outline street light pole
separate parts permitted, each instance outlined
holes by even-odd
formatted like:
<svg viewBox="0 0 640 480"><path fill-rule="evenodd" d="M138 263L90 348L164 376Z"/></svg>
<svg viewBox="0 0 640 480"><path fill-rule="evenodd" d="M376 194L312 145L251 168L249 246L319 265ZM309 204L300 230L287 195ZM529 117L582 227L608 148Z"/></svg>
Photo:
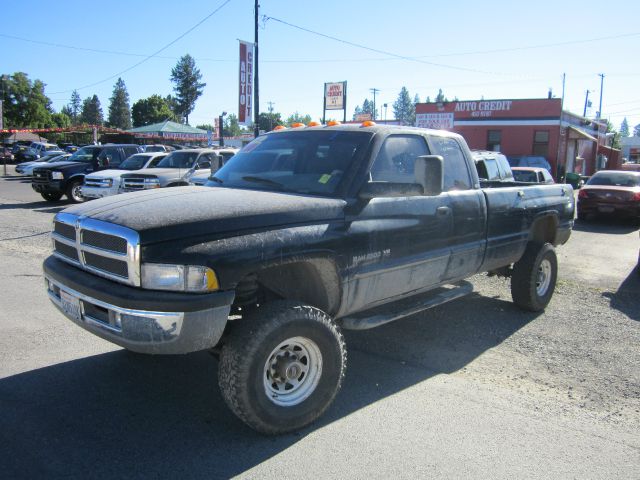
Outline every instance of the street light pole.
<svg viewBox="0 0 640 480"><path fill-rule="evenodd" d="M257 139L259 135L259 67L258 31L259 0L255 0L255 9L254 28L255 32L254 39L254 125L254 135Z"/></svg>
<svg viewBox="0 0 640 480"><path fill-rule="evenodd" d="M223 134L224 124L224 116L226 116L228 112L224 111L223 111L221 115L220 114L218 122L219 130L219 146L222 147L224 146L224 138Z"/></svg>
<svg viewBox="0 0 640 480"><path fill-rule="evenodd" d="M597 117L599 120L602 116L602 108L603 88L603 83L604 77L605 75L601 73L601 74L598 75L601 77L601 80L600 96L599 103L599 108Z"/></svg>

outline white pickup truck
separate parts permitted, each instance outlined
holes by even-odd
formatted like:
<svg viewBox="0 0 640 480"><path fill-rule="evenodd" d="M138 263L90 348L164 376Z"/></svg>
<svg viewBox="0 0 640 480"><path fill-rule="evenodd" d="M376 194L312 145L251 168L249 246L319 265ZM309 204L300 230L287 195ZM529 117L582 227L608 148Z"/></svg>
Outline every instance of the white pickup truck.
<svg viewBox="0 0 640 480"><path fill-rule="evenodd" d="M121 176L126 173L155 167L168 154L164 152L151 152L134 154L119 165L118 169L104 170L96 172L86 176L81 191L82 196L88 199L93 199L100 198L120 193Z"/></svg>

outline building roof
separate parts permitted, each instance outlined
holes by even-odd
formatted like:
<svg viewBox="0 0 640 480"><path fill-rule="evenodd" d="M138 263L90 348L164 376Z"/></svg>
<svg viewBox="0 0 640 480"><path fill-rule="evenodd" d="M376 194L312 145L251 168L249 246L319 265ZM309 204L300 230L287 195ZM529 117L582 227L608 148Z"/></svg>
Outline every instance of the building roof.
<svg viewBox="0 0 640 480"><path fill-rule="evenodd" d="M127 130L127 132L134 133L159 134L194 134L207 135L207 131L167 120L166 121L158 123L135 128Z"/></svg>

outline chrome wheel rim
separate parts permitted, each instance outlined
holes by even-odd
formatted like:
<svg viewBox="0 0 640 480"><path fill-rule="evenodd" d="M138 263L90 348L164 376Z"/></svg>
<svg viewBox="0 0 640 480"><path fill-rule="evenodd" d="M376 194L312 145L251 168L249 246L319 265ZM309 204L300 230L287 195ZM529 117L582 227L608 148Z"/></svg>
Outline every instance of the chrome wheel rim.
<svg viewBox="0 0 640 480"><path fill-rule="evenodd" d="M540 264L538 268L536 280L536 292L538 296L544 296L548 289L551 282L552 273L552 268L550 260L544 259Z"/></svg>
<svg viewBox="0 0 640 480"><path fill-rule="evenodd" d="M81 193L81 189L82 185L78 184L79 185L75 185L72 189L72 196L74 200L78 202L83 202L84 198Z"/></svg>
<svg viewBox="0 0 640 480"><path fill-rule="evenodd" d="M322 355L317 344L306 337L293 337L282 342L272 351L264 365L263 374L264 391L270 401L279 406L288 407L297 405L304 401L315 391L322 374Z"/></svg>

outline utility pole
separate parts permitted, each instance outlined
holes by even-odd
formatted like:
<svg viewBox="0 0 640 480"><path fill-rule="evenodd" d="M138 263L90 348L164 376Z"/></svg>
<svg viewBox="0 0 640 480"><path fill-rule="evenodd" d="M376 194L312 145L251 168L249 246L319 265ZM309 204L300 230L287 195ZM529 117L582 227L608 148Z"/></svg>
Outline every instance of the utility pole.
<svg viewBox="0 0 640 480"><path fill-rule="evenodd" d="M602 117L602 108L603 88L603 82L605 75L601 73L602 74L598 74L601 78L600 98L599 101L599 108L598 113L596 118L599 119Z"/></svg>
<svg viewBox="0 0 640 480"><path fill-rule="evenodd" d="M566 73L563 73L562 78L562 92L561 107L561 111L562 111L564 107L565 91Z"/></svg>
<svg viewBox="0 0 640 480"><path fill-rule="evenodd" d="M267 103L269 107L268 108L269 113L273 113L274 110L273 105L275 105L275 103L271 101L268 101Z"/></svg>
<svg viewBox="0 0 640 480"><path fill-rule="evenodd" d="M258 37L258 25L259 5L259 1L255 0L255 6L254 31L255 35L254 42L254 125L254 135L257 139L259 135L259 64Z"/></svg>
<svg viewBox="0 0 640 480"><path fill-rule="evenodd" d="M275 103L271 101L267 102L268 106L269 118L269 127L271 131L273 128L273 117L272 115L274 110L273 106Z"/></svg>
<svg viewBox="0 0 640 480"><path fill-rule="evenodd" d="M376 88L371 88L370 90L373 94L373 107L372 109L373 113L372 117L373 116L372 120L375 120L377 112L376 111L376 92L377 94L380 90Z"/></svg>

